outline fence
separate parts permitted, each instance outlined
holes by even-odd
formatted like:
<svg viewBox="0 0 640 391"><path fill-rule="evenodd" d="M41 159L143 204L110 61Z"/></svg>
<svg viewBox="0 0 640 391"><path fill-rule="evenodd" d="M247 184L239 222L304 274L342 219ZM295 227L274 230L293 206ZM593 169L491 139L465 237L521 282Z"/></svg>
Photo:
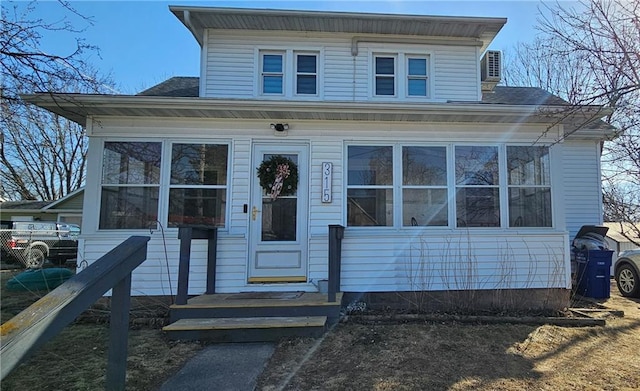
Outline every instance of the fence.
<svg viewBox="0 0 640 391"><path fill-rule="evenodd" d="M41 268L47 259L55 264L61 265L70 259L76 258L78 246L77 239L79 228L65 224L28 222L30 223L15 222L15 229L0 229L0 240L1 260L6 263L19 263L28 268Z"/></svg>

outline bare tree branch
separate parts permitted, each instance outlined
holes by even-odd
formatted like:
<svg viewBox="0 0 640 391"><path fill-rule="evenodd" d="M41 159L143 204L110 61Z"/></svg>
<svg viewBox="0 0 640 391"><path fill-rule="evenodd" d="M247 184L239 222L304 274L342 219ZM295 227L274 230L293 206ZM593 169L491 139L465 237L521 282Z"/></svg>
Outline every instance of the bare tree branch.
<svg viewBox="0 0 640 391"><path fill-rule="evenodd" d="M32 17L37 3L22 3L2 2L2 22L0 26L0 70L3 76L0 82L0 123L2 130L0 153L0 194L10 200L29 199L55 200L75 190L84 184L87 146L84 128L49 112L24 103L19 94L41 92L71 92L102 93L110 90L112 83L108 77L101 77L88 62L86 56L97 52L97 47L87 44L80 36L91 24L93 20L78 13L68 1L59 0L57 4L83 25L77 28L66 17L61 20L51 21ZM41 41L44 34L64 34L75 46L67 53L48 53L42 50Z"/></svg>
<svg viewBox="0 0 640 391"><path fill-rule="evenodd" d="M557 3L543 6L538 27L542 34L533 44L519 44L505 70L507 82L512 85L539 86L567 100L570 105L569 112L585 105L601 105L614 108L606 120L617 127L617 137L605 143L602 156L605 220L621 222L625 228L622 234L637 245L640 234L640 2L624 0L582 0L575 4Z"/></svg>

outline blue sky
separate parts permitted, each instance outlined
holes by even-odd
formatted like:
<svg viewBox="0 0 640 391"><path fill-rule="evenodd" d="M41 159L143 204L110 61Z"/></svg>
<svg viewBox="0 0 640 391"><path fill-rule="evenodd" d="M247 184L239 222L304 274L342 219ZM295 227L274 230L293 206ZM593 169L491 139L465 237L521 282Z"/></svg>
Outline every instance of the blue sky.
<svg viewBox="0 0 640 391"><path fill-rule="evenodd" d="M335 11L461 16L507 17L508 22L491 46L491 50L509 50L518 42L530 42L537 33L535 29L541 1L511 0L438 1L428 0L400 0L286 1L261 0L251 1L188 1L175 0L171 1L71 1L72 6L80 13L93 19L93 26L77 18L71 18L56 1L37 2L34 16L43 18L48 21L58 21L65 17L76 26L87 28L81 35L87 42L100 48L100 55L93 55L90 60L102 72L111 74L116 84L117 92L131 94L152 86L172 76L197 76L199 71L199 46L188 30L168 10L169 5L187 5L229 7ZM74 38L68 34L52 33L43 37L41 50L58 54L68 53L73 48ZM27 5L25 1L17 5Z"/></svg>

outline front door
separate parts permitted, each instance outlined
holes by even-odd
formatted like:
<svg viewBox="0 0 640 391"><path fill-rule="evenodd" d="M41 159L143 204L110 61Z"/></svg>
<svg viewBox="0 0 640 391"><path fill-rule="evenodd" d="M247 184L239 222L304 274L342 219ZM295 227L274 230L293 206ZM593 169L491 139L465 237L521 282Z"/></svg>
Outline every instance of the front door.
<svg viewBox="0 0 640 391"><path fill-rule="evenodd" d="M304 145L289 145L255 144L253 154L252 177L252 196L249 211L250 222L249 283L255 283L307 282L308 186L308 147ZM283 161L283 157L295 164L298 174L297 188L294 192L285 190L279 193L264 189L260 184L258 169L263 162ZM282 180L282 173L278 179Z"/></svg>

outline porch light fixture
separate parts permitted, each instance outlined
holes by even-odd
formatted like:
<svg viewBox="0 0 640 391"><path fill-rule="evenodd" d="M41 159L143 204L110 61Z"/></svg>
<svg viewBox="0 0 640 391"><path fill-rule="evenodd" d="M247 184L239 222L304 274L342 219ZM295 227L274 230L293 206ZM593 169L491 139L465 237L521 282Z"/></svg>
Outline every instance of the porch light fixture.
<svg viewBox="0 0 640 391"><path fill-rule="evenodd" d="M289 125L285 123L271 123L270 126L271 129L276 131L281 132L285 131L289 129Z"/></svg>

